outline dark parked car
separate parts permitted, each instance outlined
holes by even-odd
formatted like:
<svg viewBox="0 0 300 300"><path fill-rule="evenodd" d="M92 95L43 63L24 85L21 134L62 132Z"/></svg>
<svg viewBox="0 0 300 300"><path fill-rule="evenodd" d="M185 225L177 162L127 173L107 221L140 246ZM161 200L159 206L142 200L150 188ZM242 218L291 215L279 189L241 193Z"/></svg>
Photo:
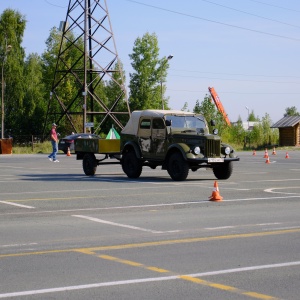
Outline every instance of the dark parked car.
<svg viewBox="0 0 300 300"><path fill-rule="evenodd" d="M78 134L73 134L65 137L59 140L58 146L58 150L60 150L67 154L69 148L71 152L74 151L74 140L80 138L87 138L96 139L100 139L100 137L99 136L95 134L85 133L76 133Z"/></svg>

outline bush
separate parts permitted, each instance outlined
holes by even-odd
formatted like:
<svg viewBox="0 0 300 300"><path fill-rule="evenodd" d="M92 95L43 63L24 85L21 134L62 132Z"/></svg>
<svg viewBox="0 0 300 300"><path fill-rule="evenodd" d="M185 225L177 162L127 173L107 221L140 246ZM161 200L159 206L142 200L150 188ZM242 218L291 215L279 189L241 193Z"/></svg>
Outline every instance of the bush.
<svg viewBox="0 0 300 300"><path fill-rule="evenodd" d="M45 141L47 142L39 143L35 143L30 146L13 146L13 154L28 154L47 153L51 153L52 151L52 146L50 141Z"/></svg>

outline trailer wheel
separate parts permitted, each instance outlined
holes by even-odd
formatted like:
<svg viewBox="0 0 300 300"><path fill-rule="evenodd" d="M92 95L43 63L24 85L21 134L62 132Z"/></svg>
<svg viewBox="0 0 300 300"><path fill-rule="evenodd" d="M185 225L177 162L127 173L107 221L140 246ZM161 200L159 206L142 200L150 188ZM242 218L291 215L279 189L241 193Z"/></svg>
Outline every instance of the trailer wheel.
<svg viewBox="0 0 300 300"><path fill-rule="evenodd" d="M95 175L97 167L97 161L95 155L92 153L87 153L85 154L84 155L82 164L83 166L83 168L85 175L90 176L91 176Z"/></svg>
<svg viewBox="0 0 300 300"><path fill-rule="evenodd" d="M216 178L222 180L224 180L230 178L231 175L233 170L233 166L232 162L229 162L213 168L213 172Z"/></svg>
<svg viewBox="0 0 300 300"><path fill-rule="evenodd" d="M168 161L168 163L167 170L171 178L175 181L182 181L186 179L188 175L189 171L189 166L188 164L184 159L180 152L176 152L172 154L171 155Z"/></svg>
<svg viewBox="0 0 300 300"><path fill-rule="evenodd" d="M139 178L142 172L142 164L140 160L137 157L134 151L133 150L129 150L129 151L123 153L122 160L122 168L125 174L130 178Z"/></svg>

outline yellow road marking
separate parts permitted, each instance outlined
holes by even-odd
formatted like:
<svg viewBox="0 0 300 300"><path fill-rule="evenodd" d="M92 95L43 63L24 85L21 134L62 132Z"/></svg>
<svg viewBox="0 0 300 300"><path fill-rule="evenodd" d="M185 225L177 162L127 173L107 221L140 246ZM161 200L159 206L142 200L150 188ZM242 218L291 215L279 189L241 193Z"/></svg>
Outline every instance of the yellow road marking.
<svg viewBox="0 0 300 300"><path fill-rule="evenodd" d="M150 247L179 244L192 243L220 240L259 237L292 233L300 233L300 228L295 228L297 229L275 230L273 231L257 232L238 234L226 235L205 237L191 238L171 240L165 240L153 242L136 243L132 244L126 244L105 246L91 247L83 248L63 249L27 252L23 253L1 254L0 258L21 256L36 255L49 254L54 253L77 252L83 252L87 251L92 252L100 251L117 250L137 248Z"/></svg>
<svg viewBox="0 0 300 300"><path fill-rule="evenodd" d="M151 266L147 266L141 263L136 262L134 261L126 260L111 256L107 255L99 255L98 257L103 259L113 261L124 264L128 265L142 268L156 272L161 273L170 273L170 271L156 267Z"/></svg>
<svg viewBox="0 0 300 300"><path fill-rule="evenodd" d="M175 274L180 279L192 282L198 284L221 290L228 292L239 294L258 299L269 300L276 300L277 298L267 295L255 292L247 291L242 290L234 287L217 283L204 280L200 278L197 278L186 275L177 275ZM168 270L156 267L148 266L138 262L127 260L112 256L108 255L99 255L98 257L102 259L113 261L119 263L141 268L149 270L154 272L161 273L174 273Z"/></svg>
<svg viewBox="0 0 300 300"><path fill-rule="evenodd" d="M174 274L174 272L154 266L147 266L138 262L122 259L108 255L98 255L96 251L123 249L154 246L169 245L183 243L188 243L209 241L227 239L258 237L291 233L296 233L300 232L300 229L290 229L286 230L282 230L265 232L260 232L240 234L207 237L197 238L183 239L141 243L110 246L93 247L87 248L82 248L59 250L40 251L24 253L6 254L0 255L0 258L31 255L39 255L55 253L64 253L77 252L98 257L102 259L108 260L136 267L142 268L159 273L169 273ZM176 275L180 279L217 289L262 300L276 300L277 298L272 296L250 291L246 291L230 286L212 282L186 275Z"/></svg>
<svg viewBox="0 0 300 300"><path fill-rule="evenodd" d="M88 249L76 249L78 250L74 250L77 252L89 255L95 255L96 253L92 251L91 251Z"/></svg>
<svg viewBox="0 0 300 300"><path fill-rule="evenodd" d="M162 273L167 273L170 271L161 268L155 267L147 267L147 269L155 272Z"/></svg>
<svg viewBox="0 0 300 300"><path fill-rule="evenodd" d="M223 290L229 292L247 296L250 297L258 299L269 300L274 300L278 299L278 298L268 295L254 292L246 291L230 286L211 282L198 278L190 277L192 276L181 275L180 278L184 280L191 281L191 282L211 287L217 289Z"/></svg>
<svg viewBox="0 0 300 300"><path fill-rule="evenodd" d="M243 295L249 296L254 298L267 300L271 300L278 299L271 296L266 295L253 292L244 292Z"/></svg>
<svg viewBox="0 0 300 300"><path fill-rule="evenodd" d="M185 275L180 275L182 276L178 276L182 279L196 283L203 285L212 287L218 289L224 290L226 291L237 292L238 290L239 289L230 286L214 283L198 278L193 277Z"/></svg>
<svg viewBox="0 0 300 300"><path fill-rule="evenodd" d="M139 263L132 261L122 259L107 255L99 255L98 257L102 258L102 259L114 261L124 264L130 265L131 266L142 267L143 265Z"/></svg>
<svg viewBox="0 0 300 300"><path fill-rule="evenodd" d="M289 233L300 233L300 227L295 229L278 230L261 232L256 232L240 234L225 235L217 236L203 237L195 238L191 238L172 240L167 240L152 242L137 243L131 244L127 244L111 246L102 246L89 248L90 250L95 251L117 250L126 249L136 248L149 247L158 246L171 245L185 243L193 243L209 241L227 239L249 238L254 237L260 237L272 235L277 235Z"/></svg>
<svg viewBox="0 0 300 300"><path fill-rule="evenodd" d="M13 257L27 256L34 255L54 254L59 253L74 252L74 248L73 250L68 249L64 250L63 249L60 249L56 250L52 250L38 251L30 252L18 253L6 254L2 254L1 253L0 258Z"/></svg>

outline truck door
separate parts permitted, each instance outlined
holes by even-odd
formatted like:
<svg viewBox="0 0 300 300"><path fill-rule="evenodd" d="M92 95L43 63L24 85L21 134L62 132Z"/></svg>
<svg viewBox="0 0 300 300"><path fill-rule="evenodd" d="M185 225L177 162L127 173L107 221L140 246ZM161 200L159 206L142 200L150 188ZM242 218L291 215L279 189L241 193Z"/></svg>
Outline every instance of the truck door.
<svg viewBox="0 0 300 300"><path fill-rule="evenodd" d="M151 140L152 146L152 150L154 154L155 154L157 158L161 158L164 157L166 151L165 147L166 133L166 128L164 120L161 118L153 118L152 121L152 142Z"/></svg>
<svg viewBox="0 0 300 300"><path fill-rule="evenodd" d="M140 120L138 132L138 140L139 144L143 157L147 157L152 153L151 136L151 118L147 117L142 117Z"/></svg>

